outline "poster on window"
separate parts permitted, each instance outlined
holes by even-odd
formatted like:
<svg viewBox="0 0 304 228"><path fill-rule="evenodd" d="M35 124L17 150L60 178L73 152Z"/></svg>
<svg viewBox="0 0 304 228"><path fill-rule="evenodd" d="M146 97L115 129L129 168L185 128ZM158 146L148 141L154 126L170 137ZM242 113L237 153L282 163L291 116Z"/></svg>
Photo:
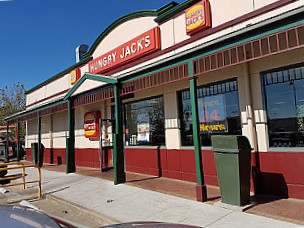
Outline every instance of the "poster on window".
<svg viewBox="0 0 304 228"><path fill-rule="evenodd" d="M149 116L149 115L145 113L143 114L139 114L137 117L137 141L140 142L149 142L150 131Z"/></svg>
<svg viewBox="0 0 304 228"><path fill-rule="evenodd" d="M208 132L213 133L228 132L228 126L226 116L226 107L225 98L223 94L217 94L219 95L210 96L198 99L199 105L199 110L200 128L200 132Z"/></svg>
<svg viewBox="0 0 304 228"><path fill-rule="evenodd" d="M141 142L149 142L149 141L150 125L147 123L143 124L138 124L137 126L138 136L138 140L136 141Z"/></svg>

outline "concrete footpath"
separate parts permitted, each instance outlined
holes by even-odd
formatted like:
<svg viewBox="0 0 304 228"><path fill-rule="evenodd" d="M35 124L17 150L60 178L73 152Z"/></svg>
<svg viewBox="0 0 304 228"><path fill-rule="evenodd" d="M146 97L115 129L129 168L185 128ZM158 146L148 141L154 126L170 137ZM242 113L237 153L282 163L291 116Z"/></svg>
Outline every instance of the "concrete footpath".
<svg viewBox="0 0 304 228"><path fill-rule="evenodd" d="M49 194L91 210L95 211L120 222L141 221L154 221L185 224L211 228L220 227L252 227L256 228L271 227L303 227L299 225L241 212L238 212L206 204L169 195L124 184L116 185L111 181L93 177L76 174L68 174L42 169L42 190L43 194ZM28 174L27 181L37 178L37 170L30 168L25 172ZM29 188L37 188L37 184L28 185Z"/></svg>

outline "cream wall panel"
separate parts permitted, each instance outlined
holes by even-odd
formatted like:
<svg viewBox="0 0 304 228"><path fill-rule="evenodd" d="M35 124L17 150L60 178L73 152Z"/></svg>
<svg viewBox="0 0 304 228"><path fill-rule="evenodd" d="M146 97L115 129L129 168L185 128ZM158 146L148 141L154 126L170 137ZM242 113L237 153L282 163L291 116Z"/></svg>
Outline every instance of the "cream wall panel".
<svg viewBox="0 0 304 228"><path fill-rule="evenodd" d="M246 136L248 139L250 143L252 148L257 148L253 146L256 144L255 143L253 129L254 122L253 121L253 108L251 102L253 98L253 96L251 99L250 86L250 78L248 64L244 63L246 64L242 64L242 76L238 77L238 84L239 100L239 104L241 116L242 130L242 135Z"/></svg>
<svg viewBox="0 0 304 228"><path fill-rule="evenodd" d="M38 135L38 120L36 119L32 119L34 120L28 120L27 123L27 129L26 129L28 137L29 136Z"/></svg>
<svg viewBox="0 0 304 228"><path fill-rule="evenodd" d="M276 55L275 55L258 60L255 61L250 64L251 72L251 74L255 74L255 75L259 76L261 71L264 71L280 67L291 65L297 63L303 62L304 49L302 48L298 49L284 53Z"/></svg>
<svg viewBox="0 0 304 228"><path fill-rule="evenodd" d="M48 137L50 136L51 120L50 116L43 116L41 119L41 135L44 137Z"/></svg>
<svg viewBox="0 0 304 228"><path fill-rule="evenodd" d="M55 137L54 135L53 140L53 148L55 149L59 149L66 148L66 137L68 136L62 137Z"/></svg>
<svg viewBox="0 0 304 228"><path fill-rule="evenodd" d="M230 26L229 28L221 30L221 31L214 33L208 36L204 37L203 38L191 43L184 45L181 47L175 50L174 54L183 53L185 51L190 49L196 47L213 40L217 39L217 38L225 35L232 32L232 28Z"/></svg>
<svg viewBox="0 0 304 228"><path fill-rule="evenodd" d="M151 29L157 26L158 26L156 22L154 22L155 17L139 17L141 18L137 18L129 20L118 26L107 35L98 46L94 52L93 54L93 58L96 58L110 51L134 38Z"/></svg>
<svg viewBox="0 0 304 228"><path fill-rule="evenodd" d="M27 95L27 101L26 105L30 105L44 98L45 98L45 86L42 87Z"/></svg>
<svg viewBox="0 0 304 228"><path fill-rule="evenodd" d="M26 148L30 148L31 147L31 143L36 142L38 142L38 125L37 120L30 120L26 122L26 131L25 146Z"/></svg>
<svg viewBox="0 0 304 228"><path fill-rule="evenodd" d="M267 151L269 146L268 129L267 125L263 124L256 124L257 137L258 145L258 151L261 152L265 152Z"/></svg>
<svg viewBox="0 0 304 228"><path fill-rule="evenodd" d="M271 11L269 11L261 15L250 19L246 21L241 23L234 26L232 30L235 31L244 28L244 27L258 23L258 22L267 20L281 14L295 9L296 8L303 6L304 2L304 0L299 0L297 1L296 1L284 6Z"/></svg>
<svg viewBox="0 0 304 228"><path fill-rule="evenodd" d="M177 97L176 92L171 92L173 93L168 93L164 94L164 109L165 113L166 123L165 127L168 128L179 128L179 125L177 121L178 117L177 104Z"/></svg>
<svg viewBox="0 0 304 228"><path fill-rule="evenodd" d="M82 78L84 74L88 72L89 72L88 65L89 64L86 64L81 67L80 66L81 76ZM69 82L69 88L71 88L75 85L71 85Z"/></svg>
<svg viewBox="0 0 304 228"><path fill-rule="evenodd" d="M191 37L186 34L186 28L185 15L184 13L180 15L173 19L174 23L174 29L175 39L175 43L178 43L187 39Z"/></svg>
<svg viewBox="0 0 304 228"><path fill-rule="evenodd" d="M43 144L45 148L50 148L50 141L51 133L50 135L51 124L51 120L50 116L45 116L41 118L41 143Z"/></svg>
<svg viewBox="0 0 304 228"><path fill-rule="evenodd" d="M76 90L73 94L73 96L74 96L81 93L88 91L89 91L98 87L105 85L107 85L107 83L98 81L90 80L86 79Z"/></svg>
<svg viewBox="0 0 304 228"><path fill-rule="evenodd" d="M161 63L161 61L175 54L175 51L172 51L157 57L150 60L148 60L142 63L138 64L137 65L121 71L118 73L113 74L112 76L120 76L128 73L133 71L134 70L141 69L143 67L154 63L157 62Z"/></svg>
<svg viewBox="0 0 304 228"><path fill-rule="evenodd" d="M26 96L27 104L28 105L29 105L37 101L39 102L41 100L49 97L61 92L62 91L72 88L70 75L69 73L51 82L39 89L31 93ZM84 66L80 67L81 75L82 77L87 71L88 73L88 65L82 65ZM37 105L41 105L57 98L60 97L64 96L64 94L52 98L43 102L42 102Z"/></svg>
<svg viewBox="0 0 304 228"><path fill-rule="evenodd" d="M220 0L212 0L211 2L210 0L211 16L211 21L212 27L216 27L223 23L223 22L227 22L230 20L230 16L231 6L230 0L224 0L226 1Z"/></svg>
<svg viewBox="0 0 304 228"><path fill-rule="evenodd" d="M93 141L88 139L83 136L85 135L81 136L75 137L75 148L93 148L98 149L99 147L99 141Z"/></svg>
<svg viewBox="0 0 304 228"><path fill-rule="evenodd" d="M178 129L166 129L165 135L166 139L166 148L169 149L180 149L181 147L181 137L180 130Z"/></svg>
<svg viewBox="0 0 304 228"><path fill-rule="evenodd" d="M180 134L180 129L178 115L178 107L177 96L176 92L174 92L170 93L164 94L164 101L165 121L165 128L166 148L169 149L180 149L181 145Z"/></svg>
<svg viewBox="0 0 304 228"><path fill-rule="evenodd" d="M242 76L243 74L241 65L236 66L227 68L217 71L212 72L198 76L197 82L198 86L203 85L210 83L217 82L223 80L225 80Z"/></svg>
<svg viewBox="0 0 304 228"><path fill-rule="evenodd" d="M42 136L41 141L41 142L44 146L44 148L50 148L50 139L48 138L43 138Z"/></svg>
<svg viewBox="0 0 304 228"><path fill-rule="evenodd" d="M173 20L170 20L160 25L161 41L161 49L165 49L175 44L174 35L174 27Z"/></svg>
<svg viewBox="0 0 304 228"><path fill-rule="evenodd" d="M53 148L66 148L66 139L68 135L68 112L64 111L66 112L61 112L57 114L53 115Z"/></svg>
<svg viewBox="0 0 304 228"><path fill-rule="evenodd" d="M229 16L230 16L229 20L232 20L241 16L245 14L249 13L253 11L253 0L230 0L230 5ZM224 1L218 0L216 0L222 2ZM225 21L221 22L224 23L225 23Z"/></svg>
<svg viewBox="0 0 304 228"><path fill-rule="evenodd" d="M93 141L87 138L85 138L84 131L84 116L86 112L96 111L100 111L102 114L102 102L100 102L93 104L80 107L75 110L75 148L99 148L99 141Z"/></svg>
<svg viewBox="0 0 304 228"><path fill-rule="evenodd" d="M262 87L260 76L260 73L254 73L250 70L250 76L252 96L252 103L254 110L255 115L255 119L256 123L266 123L267 120L265 111L264 110L263 102ZM251 70L251 65L249 65L249 70L250 68Z"/></svg>
<svg viewBox="0 0 304 228"><path fill-rule="evenodd" d="M37 143L38 139L37 140L33 139L28 139L26 144L26 148L31 148L31 144L33 143Z"/></svg>
<svg viewBox="0 0 304 228"><path fill-rule="evenodd" d="M150 98L148 97L160 96L164 94L175 92L175 91L184 89L185 88L189 88L189 80L182 80L182 81L171 83L161 86L152 88L150 89L143 90L135 93L134 98L128 99L123 100L123 104L124 103Z"/></svg>
<svg viewBox="0 0 304 228"><path fill-rule="evenodd" d="M254 0L254 8L255 10L265 6L273 3L278 1L280 0Z"/></svg>
<svg viewBox="0 0 304 228"><path fill-rule="evenodd" d="M65 90L69 88L70 80L70 76L71 75L67 74L54 81L45 86L46 88L46 98L60 92Z"/></svg>

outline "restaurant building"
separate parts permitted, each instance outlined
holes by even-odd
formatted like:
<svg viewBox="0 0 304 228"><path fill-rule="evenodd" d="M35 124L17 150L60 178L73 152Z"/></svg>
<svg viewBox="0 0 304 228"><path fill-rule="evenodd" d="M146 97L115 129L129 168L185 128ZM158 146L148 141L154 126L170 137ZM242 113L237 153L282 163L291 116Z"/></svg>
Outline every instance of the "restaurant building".
<svg viewBox="0 0 304 228"><path fill-rule="evenodd" d="M32 143L38 143L39 148L44 147L44 162L67 165L67 173L75 171L78 166L99 167L103 170L114 166L114 184L124 183L126 171L165 177L197 183L196 191L198 201L206 200L206 185L218 186L214 157L211 147L211 134L244 135L249 139L252 149L252 192L304 199L304 11L304 0L188 0L180 4L171 2L157 10L144 10L128 14L116 20L103 31L89 49L79 55L80 61L31 89L26 94L26 110L6 118L8 125L27 121L26 143L27 160L32 160Z"/></svg>

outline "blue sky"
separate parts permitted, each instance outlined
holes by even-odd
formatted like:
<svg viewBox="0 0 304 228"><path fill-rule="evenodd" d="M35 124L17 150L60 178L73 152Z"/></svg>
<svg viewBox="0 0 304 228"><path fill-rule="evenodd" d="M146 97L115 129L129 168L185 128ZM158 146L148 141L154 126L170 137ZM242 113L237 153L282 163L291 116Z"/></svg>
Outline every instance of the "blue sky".
<svg viewBox="0 0 304 228"><path fill-rule="evenodd" d="M0 88L19 82L24 84L26 91L67 68L75 63L75 50L78 45L83 44L92 45L102 31L113 22L120 17L129 13L140 10L144 10L157 9L170 2L170 0L80 0L18 0L6 1L0 0ZM175 0L180 3L185 0Z"/></svg>

